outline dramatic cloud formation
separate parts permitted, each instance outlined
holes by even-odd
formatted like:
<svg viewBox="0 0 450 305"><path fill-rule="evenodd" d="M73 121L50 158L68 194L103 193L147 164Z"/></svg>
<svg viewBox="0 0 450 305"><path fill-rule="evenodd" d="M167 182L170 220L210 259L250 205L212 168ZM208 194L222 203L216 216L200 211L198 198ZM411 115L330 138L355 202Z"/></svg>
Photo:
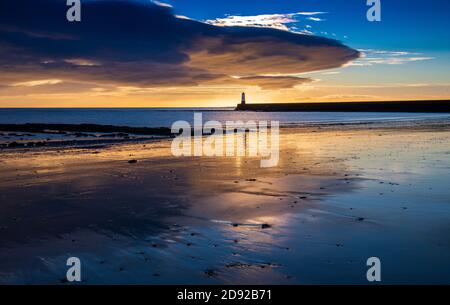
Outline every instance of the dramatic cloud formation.
<svg viewBox="0 0 450 305"><path fill-rule="evenodd" d="M309 17L307 19L312 21L321 22L319 21L324 21L324 19L316 17Z"/></svg>
<svg viewBox="0 0 450 305"><path fill-rule="evenodd" d="M165 7L170 7L170 8L174 7L170 4L159 1L153 0L152 2L156 4L157 5Z"/></svg>
<svg viewBox="0 0 450 305"><path fill-rule="evenodd" d="M353 62L346 64L346 66L370 66L378 64L397 65L406 64L406 63L422 61L431 60L434 58L432 57L422 56L424 55L420 53L415 53L400 51L372 50L374 49L360 49L361 55L359 59Z"/></svg>
<svg viewBox="0 0 450 305"><path fill-rule="evenodd" d="M91 1L82 3L82 22L69 23L66 19L66 1L44 0L3 0L0 15L0 84L7 86L39 87L43 85L59 86L63 83L75 82L100 87L104 85L151 87L167 87L190 86L205 84L235 84L254 85L266 89L289 88L309 80L288 75L339 67L359 57L359 52L343 45L339 41L308 35L302 35L273 29L242 27L220 27L174 16L170 7L162 2L122 1ZM306 16L316 15L320 12L305 12Z"/></svg>
<svg viewBox="0 0 450 305"><path fill-rule="evenodd" d="M285 76L252 76L248 77L242 77L238 80L243 83L247 83L253 85L258 85L261 89L266 90L278 89L283 88L292 88L297 85L307 83L313 81L308 78L304 78Z"/></svg>
<svg viewBox="0 0 450 305"><path fill-rule="evenodd" d="M298 17L303 16L312 16L322 14L325 12L297 12L299 13L277 14L264 14L252 16L235 16L231 15L224 18L219 18L208 20L207 19L206 23L218 26L243 26L256 27L271 28L288 31L293 29L289 28L289 24L295 23L299 21Z"/></svg>

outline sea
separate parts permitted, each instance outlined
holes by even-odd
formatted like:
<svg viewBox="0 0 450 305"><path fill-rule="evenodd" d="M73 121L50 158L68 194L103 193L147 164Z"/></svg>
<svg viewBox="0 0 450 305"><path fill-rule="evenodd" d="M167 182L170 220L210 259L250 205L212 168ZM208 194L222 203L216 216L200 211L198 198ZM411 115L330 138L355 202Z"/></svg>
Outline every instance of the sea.
<svg viewBox="0 0 450 305"><path fill-rule="evenodd" d="M171 127L174 122L182 120L193 124L195 113L201 113L203 122L212 120L224 123L228 121L241 121L245 122L253 120L260 121L278 121L281 126L298 125L336 124L382 122L392 122L437 119L450 120L450 114L416 113L335 112L269 112L235 111L231 108L19 108L6 108L0 109L0 124L46 123L51 124L94 124L139 127Z"/></svg>

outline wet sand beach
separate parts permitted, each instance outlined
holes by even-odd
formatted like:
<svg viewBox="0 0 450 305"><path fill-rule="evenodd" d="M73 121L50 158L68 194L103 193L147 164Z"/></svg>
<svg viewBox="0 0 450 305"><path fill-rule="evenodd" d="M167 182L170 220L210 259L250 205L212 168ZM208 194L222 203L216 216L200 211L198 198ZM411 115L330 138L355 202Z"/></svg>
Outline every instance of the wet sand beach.
<svg viewBox="0 0 450 305"><path fill-rule="evenodd" d="M280 166L260 169L259 159L244 157L173 157L170 150L170 139L118 144L96 148L44 148L0 150L0 284L67 284L65 280L67 258L74 256L81 258L83 284L366 284L367 258L375 256L380 258L382 265L382 284L425 283L450 284L450 145L450 123L430 126L345 126L298 128L284 128L280 130Z"/></svg>

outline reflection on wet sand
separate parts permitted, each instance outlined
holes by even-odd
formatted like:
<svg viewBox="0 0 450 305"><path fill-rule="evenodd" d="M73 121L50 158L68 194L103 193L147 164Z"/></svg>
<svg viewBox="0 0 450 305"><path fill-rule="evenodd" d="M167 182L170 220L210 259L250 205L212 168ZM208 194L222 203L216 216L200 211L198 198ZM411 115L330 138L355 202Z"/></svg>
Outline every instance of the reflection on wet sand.
<svg viewBox="0 0 450 305"><path fill-rule="evenodd" d="M394 132L375 130L313 130L292 128L281 131L279 166L271 168L260 168L260 158L240 157L172 157L168 140L128 145L117 145L96 150L82 149L14 151L1 151L0 176L1 213L0 218L0 283L64 283L65 261L69 256L79 256L83 263L83 278L86 283L293 283L306 281L310 274L290 267L295 260L308 253L326 260L328 252L320 247L331 243L317 239L307 251L301 249L322 226L328 230L330 217L342 217L342 213L324 208L324 201L360 192L362 182L380 178L365 174L383 160L372 156L392 154L394 145L405 144L398 149L398 153L411 158L394 162L397 167L414 161L418 154L428 153L430 140L438 152L442 148L428 132ZM333 250L340 245L337 237L331 244ZM447 140L450 133L443 131L441 141ZM356 222L361 218L356 215L346 217ZM333 230L339 231L339 221Z"/></svg>

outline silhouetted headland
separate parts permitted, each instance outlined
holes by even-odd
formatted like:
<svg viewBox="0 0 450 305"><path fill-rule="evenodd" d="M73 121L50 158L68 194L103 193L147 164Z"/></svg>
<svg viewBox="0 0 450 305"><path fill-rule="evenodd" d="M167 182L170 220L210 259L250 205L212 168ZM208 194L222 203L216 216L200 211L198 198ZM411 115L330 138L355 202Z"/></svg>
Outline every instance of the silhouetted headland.
<svg viewBox="0 0 450 305"><path fill-rule="evenodd" d="M450 113L450 100L427 100L420 101L416 100L414 101L390 101L368 102L329 102L307 103L275 103L253 104L244 103L238 104L235 110L240 111L255 111L278 112L286 111L307 112L412 112L435 113Z"/></svg>
<svg viewBox="0 0 450 305"><path fill-rule="evenodd" d="M140 135L149 135L172 136L171 129L164 127L155 128L143 127L116 126L110 125L86 124L52 124L30 123L25 124L0 124L0 131L17 131L24 132L45 133L52 132L50 133L61 132L61 133L68 132L94 132L113 133L111 132L130 133Z"/></svg>

